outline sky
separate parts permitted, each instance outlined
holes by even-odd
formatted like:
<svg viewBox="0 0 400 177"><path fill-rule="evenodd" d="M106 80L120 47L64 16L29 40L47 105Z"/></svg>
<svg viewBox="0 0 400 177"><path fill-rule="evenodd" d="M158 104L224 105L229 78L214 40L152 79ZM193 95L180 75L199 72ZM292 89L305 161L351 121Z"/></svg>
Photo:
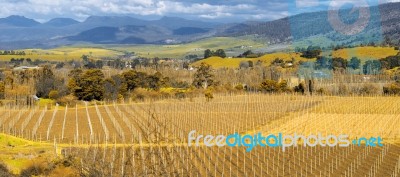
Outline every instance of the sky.
<svg viewBox="0 0 400 177"><path fill-rule="evenodd" d="M0 17L4 18L11 15L19 15L34 19L41 22L44 22L56 17L66 17L75 19L83 22L88 17L93 15L100 16L129 16L144 19L158 19L164 16L175 17L182 17L188 19L207 21L225 22L262 21L268 21L277 19L304 12L326 10L327 6L334 6L338 4L351 3L358 5L361 1L368 2L365 4L371 4L391 2L395 2L400 0L304 0L0 0Z"/></svg>

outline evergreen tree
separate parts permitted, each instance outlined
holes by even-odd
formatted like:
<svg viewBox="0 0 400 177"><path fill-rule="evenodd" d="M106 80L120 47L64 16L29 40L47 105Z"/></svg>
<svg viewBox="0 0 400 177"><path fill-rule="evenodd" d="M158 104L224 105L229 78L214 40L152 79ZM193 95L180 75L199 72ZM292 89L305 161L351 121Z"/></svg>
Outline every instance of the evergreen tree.
<svg viewBox="0 0 400 177"><path fill-rule="evenodd" d="M194 78L193 85L197 88L202 88L200 87L206 88L209 86L213 85L214 81L214 75L212 74L212 70L211 65L207 64L203 62L197 70L194 76Z"/></svg>

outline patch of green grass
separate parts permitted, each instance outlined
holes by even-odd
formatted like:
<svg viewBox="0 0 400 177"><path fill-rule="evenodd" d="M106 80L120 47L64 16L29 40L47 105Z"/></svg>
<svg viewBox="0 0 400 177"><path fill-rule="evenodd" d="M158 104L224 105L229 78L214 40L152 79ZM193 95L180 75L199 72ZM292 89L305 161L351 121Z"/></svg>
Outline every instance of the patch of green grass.
<svg viewBox="0 0 400 177"><path fill-rule="evenodd" d="M51 144L47 143L43 143L35 142L5 134L0 133L0 161L6 164L14 174L18 174L23 169L29 166L34 161L38 162L39 161L44 161L47 157L51 156L54 151Z"/></svg>
<svg viewBox="0 0 400 177"><path fill-rule="evenodd" d="M0 134L0 146L3 147L14 147L23 146L31 143L33 142L27 141L27 140L15 137L4 134Z"/></svg>

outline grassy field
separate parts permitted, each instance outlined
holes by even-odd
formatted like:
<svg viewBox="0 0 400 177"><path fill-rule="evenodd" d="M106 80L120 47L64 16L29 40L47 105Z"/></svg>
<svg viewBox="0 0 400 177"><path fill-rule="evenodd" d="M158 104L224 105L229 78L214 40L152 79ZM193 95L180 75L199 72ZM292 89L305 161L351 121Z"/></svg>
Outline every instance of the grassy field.
<svg viewBox="0 0 400 177"><path fill-rule="evenodd" d="M262 43L254 41L250 39L235 38L227 37L217 37L213 38L210 38L190 43L185 44L173 45L142 45L112 46L105 46L105 47L121 51L135 52L139 56L144 57L177 58L183 58L190 54L194 54L199 56L203 56L204 50L208 49L215 50L220 49L224 49L229 57L230 56L237 55L247 50L256 49L262 47L266 47Z"/></svg>
<svg viewBox="0 0 400 177"><path fill-rule="evenodd" d="M43 143L31 141L25 139L19 138L12 136L6 134L0 133L0 161L6 164L13 173L18 174L20 170L26 168L34 163L40 163L49 159L54 158L54 148L52 144L48 143ZM57 153L60 153L60 149L59 149Z"/></svg>
<svg viewBox="0 0 400 177"><path fill-rule="evenodd" d="M30 58L33 60L38 59L54 61L80 60L82 55L88 55L95 60L104 57L108 57L115 58L116 56L124 54L124 52L135 52L137 56L151 58L155 57L164 58L183 58L190 54L194 54L200 56L204 55L204 50L209 49L213 50L224 49L228 55L235 56L240 54L247 50L256 49L266 46L260 42L256 42L252 39L244 38L217 37L215 38L210 38L190 43L175 45L104 45L82 46L63 47L52 49L24 49L26 55L22 56L16 55L0 55L0 60L7 61L13 58Z"/></svg>
<svg viewBox="0 0 400 177"><path fill-rule="evenodd" d="M26 55L0 55L0 60L4 61L8 61L12 58L25 58L25 59L29 58L33 60L38 59L52 61L62 61L77 60L81 60L82 55L88 55L93 59L99 59L105 57L111 57L113 58L119 55L121 55L124 53L113 50L97 48L85 47L60 47L62 48L48 49L26 49L22 51L25 51Z"/></svg>

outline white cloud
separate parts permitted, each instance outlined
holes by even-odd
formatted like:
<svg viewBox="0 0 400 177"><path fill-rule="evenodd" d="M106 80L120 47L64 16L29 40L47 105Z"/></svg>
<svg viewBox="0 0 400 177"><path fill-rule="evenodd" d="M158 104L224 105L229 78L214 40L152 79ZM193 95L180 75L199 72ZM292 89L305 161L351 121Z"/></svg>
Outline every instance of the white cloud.
<svg viewBox="0 0 400 177"><path fill-rule="evenodd" d="M288 15L288 1L276 0L226 0L222 1L198 0L83 0L0 0L0 17L5 17L11 15L23 15L31 18L40 19L50 19L56 17L71 17L79 20L83 20L91 15L116 15L149 16L153 17L160 16L173 16L221 20L227 19L236 20L270 20L284 17ZM309 1L303 0L292 1L297 3L301 6L314 5L317 1L321 4L329 4L330 0L313 0ZM398 2L399 0L378 0L382 3L387 2ZM339 2L348 1L356 1L354 0L334 0ZM366 0L369 1L378 1L376 0Z"/></svg>

